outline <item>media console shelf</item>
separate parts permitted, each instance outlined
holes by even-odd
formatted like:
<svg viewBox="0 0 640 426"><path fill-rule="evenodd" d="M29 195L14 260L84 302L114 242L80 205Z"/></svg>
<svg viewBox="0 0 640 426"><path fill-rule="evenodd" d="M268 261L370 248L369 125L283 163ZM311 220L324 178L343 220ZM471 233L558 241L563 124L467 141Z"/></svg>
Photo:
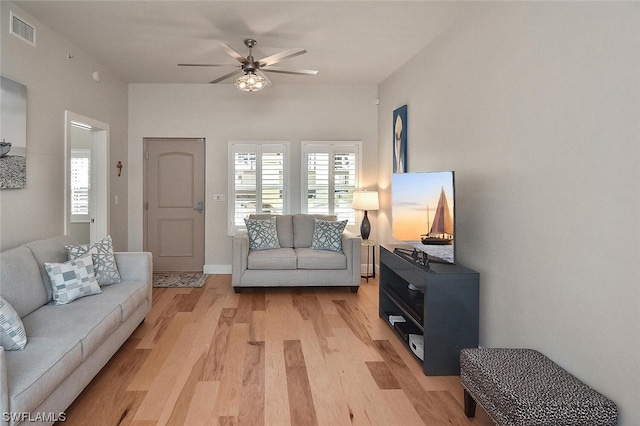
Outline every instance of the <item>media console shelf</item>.
<svg viewBox="0 0 640 426"><path fill-rule="evenodd" d="M430 261L429 266L424 266L394 252L395 248L407 248L407 246L380 245L379 314L391 327L412 353L408 340L408 334L422 334L424 345L424 361L415 356L422 363L424 375L460 375L460 349L478 347L479 313L479 273L461 265L437 264ZM389 320L389 315L400 315L405 318L406 324L397 323L394 327ZM417 290L410 288L409 284L413 285Z"/></svg>

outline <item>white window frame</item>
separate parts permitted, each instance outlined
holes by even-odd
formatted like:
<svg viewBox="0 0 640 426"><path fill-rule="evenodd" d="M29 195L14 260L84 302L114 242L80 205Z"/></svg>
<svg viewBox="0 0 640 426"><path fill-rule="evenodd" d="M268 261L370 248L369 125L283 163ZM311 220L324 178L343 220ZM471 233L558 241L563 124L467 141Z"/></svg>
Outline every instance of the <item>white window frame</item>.
<svg viewBox="0 0 640 426"><path fill-rule="evenodd" d="M246 229L245 225L239 226L235 224L235 197L236 193L235 188L235 153L240 152L247 152L256 153L256 204L261 204L262 193L261 189L262 183L262 178L261 174L262 164L261 158L263 152L283 152L283 214L288 214L290 210L290 161L289 154L290 150L288 141L230 141L228 147L228 231L229 235L235 235L238 231Z"/></svg>
<svg viewBox="0 0 640 426"><path fill-rule="evenodd" d="M356 180L354 190L358 189L361 183L362 141L302 141L301 152L301 167L300 171L301 179L301 209L303 213L308 213L308 170L307 155L312 152L317 152L328 153L330 158L333 159L336 152L353 152L356 156L356 163L355 174ZM329 167L329 186L328 190L331 195L335 190L335 167ZM329 197L329 214L334 214L334 198ZM352 218L349 221L349 225L355 225L356 217L354 210Z"/></svg>

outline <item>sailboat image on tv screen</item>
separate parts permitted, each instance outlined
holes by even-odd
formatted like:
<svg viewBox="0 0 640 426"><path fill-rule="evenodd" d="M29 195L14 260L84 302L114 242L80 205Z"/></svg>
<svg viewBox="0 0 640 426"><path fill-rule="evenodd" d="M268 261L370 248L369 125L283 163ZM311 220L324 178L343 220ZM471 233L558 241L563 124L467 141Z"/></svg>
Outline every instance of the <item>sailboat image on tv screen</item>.
<svg viewBox="0 0 640 426"><path fill-rule="evenodd" d="M454 228L453 223L453 219L450 212L444 189L442 187L434 218L428 234L421 234L421 240L424 245L449 245L453 244L454 237L453 232ZM429 209L427 205L427 227L429 227Z"/></svg>

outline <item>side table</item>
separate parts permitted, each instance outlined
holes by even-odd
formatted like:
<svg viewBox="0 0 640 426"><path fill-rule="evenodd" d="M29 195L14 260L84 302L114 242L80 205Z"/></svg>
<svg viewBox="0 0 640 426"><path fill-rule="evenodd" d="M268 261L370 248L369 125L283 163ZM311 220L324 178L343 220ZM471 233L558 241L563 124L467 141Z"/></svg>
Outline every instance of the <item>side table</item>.
<svg viewBox="0 0 640 426"><path fill-rule="evenodd" d="M360 277L365 278L368 283L368 278L375 278L375 249L376 245L375 241L371 240L362 240L361 245L362 247L366 247L367 256L367 260L365 274ZM371 264L371 272L369 270L369 265ZM371 258L371 262L369 262Z"/></svg>

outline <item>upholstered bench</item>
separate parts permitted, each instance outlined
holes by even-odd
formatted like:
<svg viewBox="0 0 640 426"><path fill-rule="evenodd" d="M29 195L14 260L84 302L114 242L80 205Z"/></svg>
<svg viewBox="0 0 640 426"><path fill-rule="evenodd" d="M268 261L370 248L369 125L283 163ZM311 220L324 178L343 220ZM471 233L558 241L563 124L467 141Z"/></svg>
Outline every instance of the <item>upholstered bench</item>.
<svg viewBox="0 0 640 426"><path fill-rule="evenodd" d="M474 417L477 402L481 405L496 424L500 425L573 426L617 425L617 408L615 403L586 385L539 352L530 349L480 348L462 349L460 357L461 379L464 390L465 414L469 417Z"/></svg>

